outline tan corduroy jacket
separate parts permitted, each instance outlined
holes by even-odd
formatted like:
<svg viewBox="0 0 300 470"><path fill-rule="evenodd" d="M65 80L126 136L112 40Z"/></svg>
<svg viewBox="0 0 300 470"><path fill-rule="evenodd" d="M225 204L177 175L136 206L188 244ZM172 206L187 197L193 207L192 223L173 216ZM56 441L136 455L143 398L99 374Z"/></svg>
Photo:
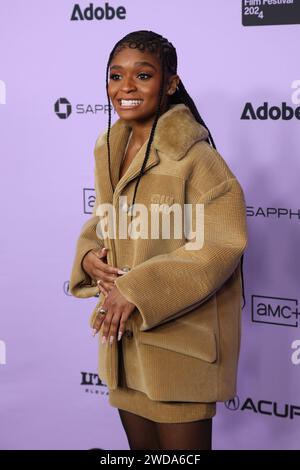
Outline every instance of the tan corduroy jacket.
<svg viewBox="0 0 300 470"><path fill-rule="evenodd" d="M131 130L127 122L119 118L111 128L110 140L112 179L115 189L113 194L109 180L106 132L101 134L95 144L95 181L96 201L92 217L84 224L78 240L70 281L70 294L80 298L96 296L99 289L82 268L82 259L90 249L108 247L108 263L121 268L127 265L131 271L118 277L116 284L121 293L136 307L126 323L126 331L120 342L101 344L101 329L99 335L99 377L112 390L118 387L118 347L122 347L127 383L129 387L143 392L154 400L207 402L227 400L235 395L238 359L240 346L242 292L240 259L247 245L247 226L244 194L238 181L220 154L205 141L208 131L196 121L188 108L183 104L175 104L159 118L146 167L137 190L136 203L143 203L150 211L151 204L192 204L194 217L196 203L204 205L204 243L200 249L186 250L186 244L190 242L185 233L178 239L173 235L174 218L170 218L170 237L122 239L116 229L116 237L99 239L95 229L99 220L96 210L99 203L111 203L116 210L118 228L120 196L127 196L127 203L131 204L135 183L141 167L148 140L140 149L123 177L118 181L120 164ZM90 319L91 325L104 296L100 293Z"/></svg>

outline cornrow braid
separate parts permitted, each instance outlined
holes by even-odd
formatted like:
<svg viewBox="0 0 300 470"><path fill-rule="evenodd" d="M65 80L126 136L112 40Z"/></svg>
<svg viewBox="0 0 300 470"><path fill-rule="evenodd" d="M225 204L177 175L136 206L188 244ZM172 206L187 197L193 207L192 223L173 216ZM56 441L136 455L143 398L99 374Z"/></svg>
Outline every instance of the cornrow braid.
<svg viewBox="0 0 300 470"><path fill-rule="evenodd" d="M140 30L129 33L116 43L109 56L106 71L106 89L108 104L108 123L107 140L109 175L112 191L114 190L111 174L110 145L109 140L111 124L111 108L110 99L108 91L108 81L109 67L114 55L125 47L136 48L142 51L146 50L151 53L158 55L161 66L162 76L159 94L159 101L153 124L151 129L143 162L136 182L131 207L130 205L131 223L132 225L133 209L140 180L144 173L145 167L148 160L153 139L158 120L161 114L163 95L165 87L165 80L169 74L177 74L177 53L175 48L172 43L162 36L152 31L144 30ZM185 88L181 79L176 90L169 98L168 105L183 103L189 108L195 119L198 122L208 131L208 136L206 140L215 150L216 148L215 143L209 130L199 113L193 100ZM243 263L244 253L241 257L241 277L242 281L243 309L246 303L244 290Z"/></svg>

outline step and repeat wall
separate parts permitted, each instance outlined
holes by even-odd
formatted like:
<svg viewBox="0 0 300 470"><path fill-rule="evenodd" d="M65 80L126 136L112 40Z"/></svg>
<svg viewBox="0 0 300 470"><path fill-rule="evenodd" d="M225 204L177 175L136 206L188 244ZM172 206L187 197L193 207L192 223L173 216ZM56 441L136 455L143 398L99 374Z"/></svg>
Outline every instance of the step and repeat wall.
<svg viewBox="0 0 300 470"><path fill-rule="evenodd" d="M300 236L299 181L300 173L299 142L300 94L299 49L300 1L245 1L236 0L136 1L82 2L43 0L0 0L0 44L1 270L0 369L0 449L129 449L116 407L109 406L107 388L97 376L98 337L93 338L88 319L98 298L76 299L69 294L68 285L78 236L82 226L91 216L94 202L94 143L108 123L105 72L109 53L119 39L133 30L148 29L166 36L177 49L179 74L211 132L219 151L241 183L246 196L249 243L244 259L244 272L246 303L242 317L242 337L237 396L226 403L218 403L213 442L214 449L298 449L300 434L300 351L299 310ZM119 117L113 113L113 123Z"/></svg>

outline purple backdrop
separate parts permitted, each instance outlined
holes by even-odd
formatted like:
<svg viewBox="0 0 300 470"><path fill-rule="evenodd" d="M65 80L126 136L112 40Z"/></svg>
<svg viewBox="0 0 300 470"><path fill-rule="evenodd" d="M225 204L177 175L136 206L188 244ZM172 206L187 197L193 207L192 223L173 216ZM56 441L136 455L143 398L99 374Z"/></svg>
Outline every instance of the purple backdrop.
<svg viewBox="0 0 300 470"><path fill-rule="evenodd" d="M298 324L299 272L299 225L300 215L298 189L300 169L299 156L299 118L285 119L274 110L275 119L254 119L260 105L290 106L294 112L300 104L299 55L299 25L243 26L241 0L148 1L109 1L109 5L119 10L120 18L71 20L75 1L1 0L0 5L0 63L1 239L0 400L0 449L85 449L97 446L106 449L128 449L127 441L116 410L108 404L107 387L97 382L97 340L92 337L88 319L97 298L79 300L68 295L68 284L77 238L82 225L91 215L93 200L93 150L97 135L107 127L105 72L108 55L115 42L128 32L139 29L150 29L165 35L176 47L179 61L178 72L214 137L217 147L243 186L248 208L249 246L245 256L244 269L247 305L243 312L243 333L239 371L238 396L226 406L220 402L214 422L214 449L295 449L299 447L300 391L299 373L300 355L300 336ZM79 2L82 11L89 6L89 2ZM96 1L93 8L104 6L104 2Z"/></svg>

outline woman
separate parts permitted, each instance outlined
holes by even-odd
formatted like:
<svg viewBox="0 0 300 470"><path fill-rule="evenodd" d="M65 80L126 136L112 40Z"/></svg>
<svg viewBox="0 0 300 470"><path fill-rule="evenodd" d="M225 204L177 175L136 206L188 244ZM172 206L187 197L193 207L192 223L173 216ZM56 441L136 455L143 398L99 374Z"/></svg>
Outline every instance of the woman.
<svg viewBox="0 0 300 470"><path fill-rule="evenodd" d="M109 387L109 403L118 409L131 449L211 449L212 418L216 412L216 401L225 401L235 395L237 366L240 343L241 296L243 285L241 260L247 244L246 213L243 192L236 178L215 148L213 140L177 73L177 57L175 48L168 40L151 31L137 31L127 35L116 44L109 57L106 74L107 97L120 117L112 127L110 110L108 130L98 137L95 148L95 179L96 201L92 217L83 227L78 242L70 283L70 293L81 298L95 296L99 287L100 296L90 320L94 335L99 331L99 376ZM169 236L165 236L159 220L169 217ZM190 229L174 235L183 219ZM175 209L184 209L177 218ZM185 217L186 206L190 209L189 217Z"/></svg>

